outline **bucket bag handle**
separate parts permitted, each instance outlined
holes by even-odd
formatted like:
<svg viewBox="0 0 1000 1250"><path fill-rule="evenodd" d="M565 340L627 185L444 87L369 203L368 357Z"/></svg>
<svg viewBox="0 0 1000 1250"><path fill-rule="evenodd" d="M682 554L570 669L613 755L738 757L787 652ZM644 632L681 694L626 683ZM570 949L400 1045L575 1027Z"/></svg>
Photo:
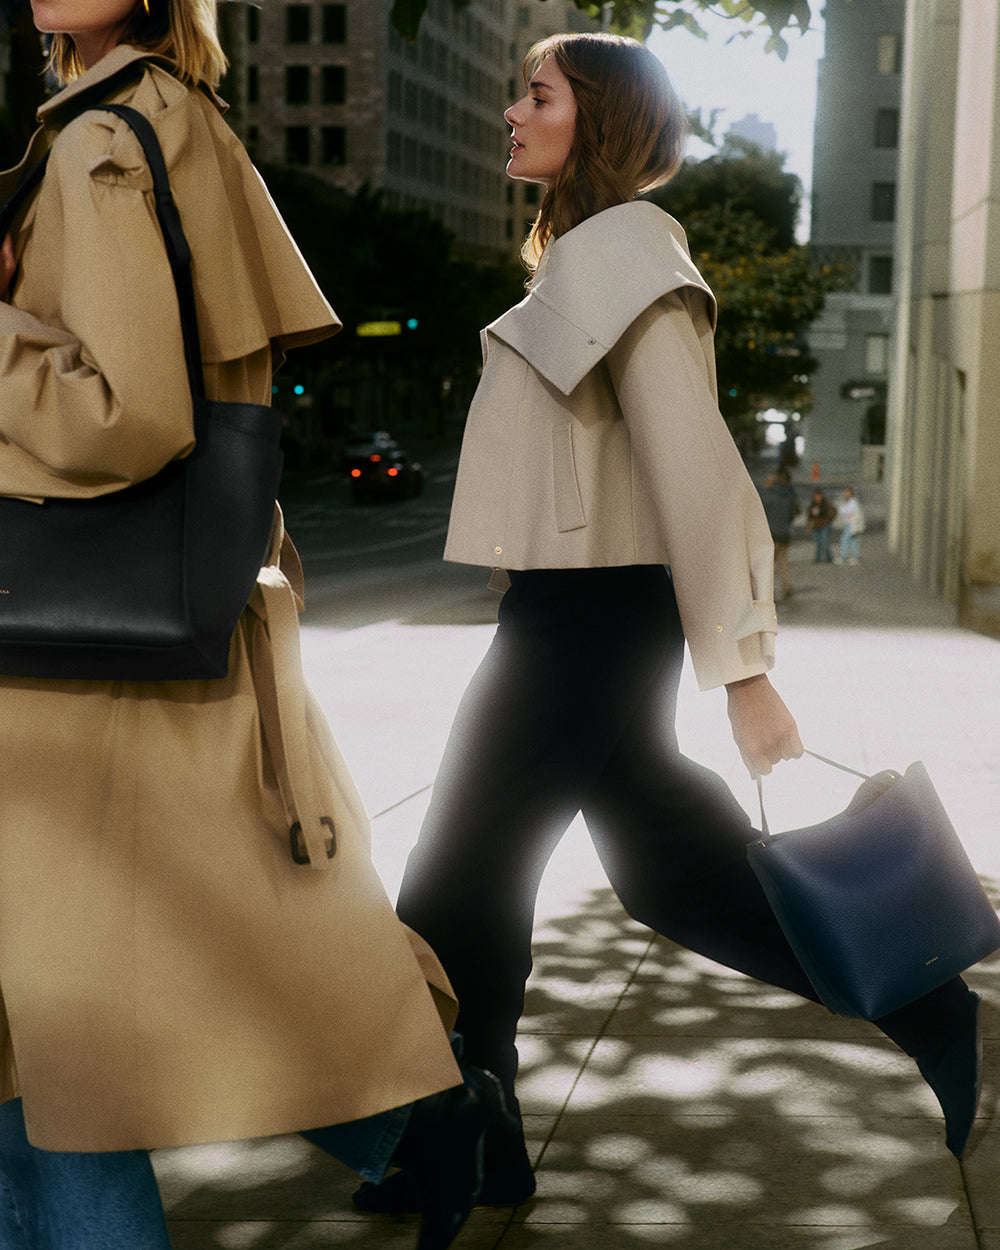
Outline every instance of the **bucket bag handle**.
<svg viewBox="0 0 1000 1250"><path fill-rule="evenodd" d="M866 781L872 780L873 775L865 773L805 748L805 754L827 765L860 778ZM763 778L761 774L755 771L755 775L760 811L762 841L772 838L769 828L765 812L763 790Z"/></svg>

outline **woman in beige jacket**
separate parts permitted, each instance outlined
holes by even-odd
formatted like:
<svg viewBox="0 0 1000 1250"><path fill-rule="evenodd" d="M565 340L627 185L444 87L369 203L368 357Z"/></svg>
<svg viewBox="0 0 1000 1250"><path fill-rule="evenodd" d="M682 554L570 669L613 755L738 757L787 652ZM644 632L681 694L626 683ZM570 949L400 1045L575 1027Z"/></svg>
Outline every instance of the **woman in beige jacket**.
<svg viewBox="0 0 1000 1250"><path fill-rule="evenodd" d="M760 501L717 408L712 340L716 306L675 221L636 194L668 180L680 162L684 117L660 63L638 43L604 34L545 39L526 58L526 95L504 114L513 132L508 174L547 187L526 252L534 274L527 297L483 332L484 371L466 425L445 557L495 568L493 583L504 590L496 637L459 708L418 844L410 859L398 903L399 915L432 943L458 992L468 1055L500 1075L514 1108L515 1034L531 959L532 912L539 878L559 837L580 809L611 881L629 912L662 934L729 966L815 999L746 861L746 844L756 835L722 779L680 756L673 727L675 695L686 641L701 688L726 687L733 732L747 766L761 772L803 751L794 721L769 682L775 627L772 544ZM958 980L878 1024L917 1061L946 1106L949 1147L960 1154L975 1112L978 999ZM489 1135L483 1202L520 1202L534 1187L521 1136L500 1130ZM356 1195L370 1209L404 1209L409 1197L404 1173Z"/></svg>
<svg viewBox="0 0 1000 1250"><path fill-rule="evenodd" d="M455 1011L450 986L428 946L400 924L370 863L367 818L339 752L301 676L298 649L299 565L276 511L270 556L232 640L228 676L208 681L112 682L0 679L0 1243L35 1247L160 1246L168 1243L147 1149L301 1130L375 1180L394 1154L424 1164L423 1248L448 1245L472 1205L485 1115L500 1102L483 1073L462 1080L447 1037ZM52 64L70 84L40 110L41 124L21 167L0 177L0 204L47 150L45 179L0 249L0 494L89 498L146 478L194 445L175 291L152 201L149 167L131 129L115 116L88 108L96 99L130 105L155 127L191 250L207 392L214 399L268 403L273 363L289 348L323 339L339 328L211 90L225 65L215 32L215 0L32 0L38 28L56 33ZM298 864L290 852L289 827L298 821L307 846L323 845L326 818L336 827L336 853Z"/></svg>

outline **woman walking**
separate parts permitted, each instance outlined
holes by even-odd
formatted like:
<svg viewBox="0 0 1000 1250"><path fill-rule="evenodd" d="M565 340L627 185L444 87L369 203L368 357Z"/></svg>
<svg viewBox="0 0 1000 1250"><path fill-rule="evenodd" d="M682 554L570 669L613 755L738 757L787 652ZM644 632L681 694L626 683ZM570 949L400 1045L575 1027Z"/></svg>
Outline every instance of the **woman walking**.
<svg viewBox="0 0 1000 1250"><path fill-rule="evenodd" d="M534 899L548 856L580 810L612 884L631 915L692 950L775 985L815 998L746 861L750 821L720 778L679 754L673 725L676 691L686 641L701 689L725 686L734 738L748 767L763 772L803 751L795 722L766 676L774 661L773 547L760 502L717 408L712 340L716 302L688 255L681 226L638 194L667 181L681 162L684 114L658 61L637 42L608 35L562 35L537 43L525 62L526 95L504 113L513 135L508 174L546 187L525 253L533 274L527 297L483 333L484 372L467 421L445 558L494 568L493 585L504 589L495 639L462 700L398 903L398 914L433 944L457 989L468 1055L498 1074L515 1109L516 1029L529 970ZM978 999L958 980L878 1024L917 1061L946 1109L949 1147L962 1152L977 1101ZM490 1133L482 1202L511 1203L530 1195L534 1185L520 1134ZM410 1200L405 1172L355 1195L369 1209L403 1209Z"/></svg>
<svg viewBox="0 0 1000 1250"><path fill-rule="evenodd" d="M500 1099L485 1073L457 1067L446 1032L455 1014L449 984L428 947L400 924L370 863L367 818L342 759L300 672L296 612L302 589L297 559L276 511L267 565L232 639L225 678L161 682L0 679L0 1243L23 1250L158 1249L169 1245L148 1149L301 1130L373 1181L395 1160L417 1169L422 1250L449 1246L479 1191L481 1136ZM191 251L206 389L211 399L267 404L273 365L287 349L324 338L339 328L242 148L222 119L213 89L226 65L216 34L215 0L32 0L36 27L53 35L51 67L67 86L41 109L42 124L21 167L0 177L0 203L48 151L45 177L0 247L0 494L30 498L100 496L151 476L195 444L175 290L153 204L149 167L129 125L94 104L129 105L153 124ZM337 840L311 864L296 839L321 846L329 828Z"/></svg>
<svg viewBox="0 0 1000 1250"><path fill-rule="evenodd" d="M832 524L837 515L837 510L820 489L814 489L807 513L806 530L812 534L814 545L814 563L829 563L833 561L830 541Z"/></svg>

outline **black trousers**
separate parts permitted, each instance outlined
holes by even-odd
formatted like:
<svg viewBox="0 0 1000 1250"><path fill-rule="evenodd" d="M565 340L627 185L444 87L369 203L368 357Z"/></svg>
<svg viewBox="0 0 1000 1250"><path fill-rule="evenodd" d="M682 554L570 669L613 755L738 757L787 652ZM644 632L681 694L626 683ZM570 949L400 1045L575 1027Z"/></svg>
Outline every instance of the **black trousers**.
<svg viewBox="0 0 1000 1250"><path fill-rule="evenodd" d="M515 1035L531 964L531 934L537 889L547 861L569 824L580 810L611 883L628 913L661 934L726 966L815 1000L815 993L776 922L745 856L746 843L755 836L748 817L719 776L680 755L673 726L684 642L670 575L659 565L515 573L501 603L496 637L460 703L418 842L409 859L397 907L400 918L431 942L459 995L466 1058L497 1073L512 1098L517 1062ZM944 1034L966 991L958 980L878 1023L908 1054L917 1054Z"/></svg>

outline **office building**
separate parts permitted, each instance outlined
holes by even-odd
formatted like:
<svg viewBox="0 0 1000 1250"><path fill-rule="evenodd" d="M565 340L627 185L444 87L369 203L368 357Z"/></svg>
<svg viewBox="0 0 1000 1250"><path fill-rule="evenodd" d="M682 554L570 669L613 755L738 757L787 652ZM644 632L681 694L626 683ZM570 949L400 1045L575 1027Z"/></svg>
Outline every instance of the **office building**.
<svg viewBox="0 0 1000 1250"><path fill-rule="evenodd" d="M365 186L382 190L387 206L427 211L450 227L463 254L491 260L508 251L504 172L507 129L502 119L511 75L512 0L429 1L416 42L406 43L390 25L391 0L285 3L270 0L263 8L246 10L239 25L246 64L231 75L230 93L242 97L237 128L260 163L303 168L352 195Z"/></svg>
<svg viewBox="0 0 1000 1250"><path fill-rule="evenodd" d="M897 326L889 410L890 540L914 575L957 606L961 622L1000 637L1000 240L997 210L1000 168L1000 9L982 0L909 0L905 33L897 243Z"/></svg>
<svg viewBox="0 0 1000 1250"><path fill-rule="evenodd" d="M815 402L805 425L805 459L819 463L823 475L881 476L884 461L885 419L893 312L894 254L905 0L854 3L849 0L827 0L825 7L825 53L819 67L813 169L811 248L817 265L843 261L853 269L853 290L828 294L824 311L808 332L810 350L820 365L810 380Z"/></svg>

